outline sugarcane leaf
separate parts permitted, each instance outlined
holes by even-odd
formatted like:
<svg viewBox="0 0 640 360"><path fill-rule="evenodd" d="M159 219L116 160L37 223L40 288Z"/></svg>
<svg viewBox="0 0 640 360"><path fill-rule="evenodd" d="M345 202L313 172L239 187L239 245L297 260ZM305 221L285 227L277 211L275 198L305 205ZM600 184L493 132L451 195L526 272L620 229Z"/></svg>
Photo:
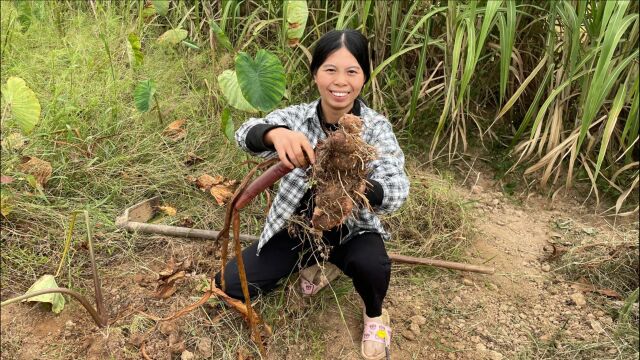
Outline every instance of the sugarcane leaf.
<svg viewBox="0 0 640 360"><path fill-rule="evenodd" d="M50 303L52 306L52 312L59 314L63 309L65 304L65 300L63 296L59 293L51 293L49 294L45 294L32 297L23 301L35 302L39 302ZM53 275L47 274L41 277L29 288L25 294L32 293L41 290L52 288L58 288L58 286Z"/></svg>
<svg viewBox="0 0 640 360"><path fill-rule="evenodd" d="M611 136L618 119L618 116L624 104L625 97L626 93L626 83L623 83L620 87L615 97L611 108L609 112L608 117L602 137L600 150L598 156L596 166L594 172L594 178L597 179L602 163L604 159Z"/></svg>
<svg viewBox="0 0 640 360"><path fill-rule="evenodd" d="M35 93L28 87L23 79L18 77L9 77L3 89L2 94L7 106L10 108L12 117L21 129L23 133L28 134L32 131L39 120L41 111L41 107Z"/></svg>

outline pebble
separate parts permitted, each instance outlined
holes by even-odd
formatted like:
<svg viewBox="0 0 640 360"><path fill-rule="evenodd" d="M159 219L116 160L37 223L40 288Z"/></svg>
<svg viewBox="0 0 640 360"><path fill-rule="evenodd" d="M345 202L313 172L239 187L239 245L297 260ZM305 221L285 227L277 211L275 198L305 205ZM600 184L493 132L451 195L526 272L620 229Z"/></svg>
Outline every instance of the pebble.
<svg viewBox="0 0 640 360"><path fill-rule="evenodd" d="M505 357L500 353L496 351L492 350L488 352L488 357L492 360L501 360Z"/></svg>
<svg viewBox="0 0 640 360"><path fill-rule="evenodd" d="M471 192L474 194L479 194L483 192L484 190L482 186L478 185L474 185L473 187L472 185Z"/></svg>
<svg viewBox="0 0 640 360"><path fill-rule="evenodd" d="M603 333L604 331L604 330L601 324L596 320L590 320L589 323L592 329L597 333Z"/></svg>
<svg viewBox="0 0 640 360"><path fill-rule="evenodd" d="M480 343L478 343L475 348L477 352L482 352L486 351L486 346L484 344Z"/></svg>
<svg viewBox="0 0 640 360"><path fill-rule="evenodd" d="M490 290L494 291L498 291L499 288L498 287L496 284L490 282L490 283L487 284L487 286Z"/></svg>
<svg viewBox="0 0 640 360"><path fill-rule="evenodd" d="M180 359L183 360L191 360L195 359L195 357L193 353L187 350L186 350L182 352Z"/></svg>
<svg viewBox="0 0 640 360"><path fill-rule="evenodd" d="M586 301L584 296L581 292L577 292L570 295L570 297L576 305L581 307L586 305Z"/></svg>
<svg viewBox="0 0 640 360"><path fill-rule="evenodd" d="M472 280L465 278L463 278L463 284L468 286L472 286L474 284Z"/></svg>
<svg viewBox="0 0 640 360"><path fill-rule="evenodd" d="M545 272L549 272L551 269L551 268L550 264L546 263L541 266L541 270Z"/></svg>
<svg viewBox="0 0 640 360"><path fill-rule="evenodd" d="M424 316L420 315L415 315L410 318L410 322L418 325L422 325L426 324L426 319Z"/></svg>
<svg viewBox="0 0 640 360"><path fill-rule="evenodd" d="M416 323L411 323L410 327L409 325L409 330L414 334L417 336L420 335L420 328L418 324Z"/></svg>
<svg viewBox="0 0 640 360"><path fill-rule="evenodd" d="M491 204L495 206L500 204L500 200L497 199L493 199L491 203Z"/></svg>
<svg viewBox="0 0 640 360"><path fill-rule="evenodd" d="M407 329L404 329L402 333L403 337L411 341L415 340L416 338L415 334L411 331Z"/></svg>

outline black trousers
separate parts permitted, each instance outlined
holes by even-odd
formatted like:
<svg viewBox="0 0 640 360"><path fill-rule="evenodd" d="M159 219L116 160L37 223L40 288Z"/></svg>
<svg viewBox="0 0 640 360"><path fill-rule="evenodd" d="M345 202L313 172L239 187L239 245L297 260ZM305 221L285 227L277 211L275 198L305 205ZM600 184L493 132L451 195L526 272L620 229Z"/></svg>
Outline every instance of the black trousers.
<svg viewBox="0 0 640 360"><path fill-rule="evenodd" d="M387 291L390 279L391 262L386 252L384 244L380 234L371 232L360 234L352 238L344 244L339 244L343 233L341 228L323 232L322 241L331 246L328 260L334 264L352 279L354 287L363 300L367 316L376 317L381 315L382 304ZM257 241L242 251L242 255L249 285L249 293L252 298L261 293L265 293L274 289L280 280L296 272L301 268L313 264L317 257L313 255L311 240L304 241L296 237L291 237L285 228L273 236L262 248L259 256L257 256ZM239 299L243 299L236 259L232 259L225 268L225 280L226 292L229 296ZM214 277L218 287L220 287L220 272Z"/></svg>

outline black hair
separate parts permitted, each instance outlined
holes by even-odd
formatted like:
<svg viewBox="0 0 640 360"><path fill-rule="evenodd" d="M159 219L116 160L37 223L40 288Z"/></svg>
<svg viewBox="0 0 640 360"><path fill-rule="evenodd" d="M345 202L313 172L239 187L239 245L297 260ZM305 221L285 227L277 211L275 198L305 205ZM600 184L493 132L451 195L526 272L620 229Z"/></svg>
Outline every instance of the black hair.
<svg viewBox="0 0 640 360"><path fill-rule="evenodd" d="M368 42L366 37L356 30L348 29L344 30L332 30L328 32L319 39L314 49L310 69L312 75L316 74L319 68L330 54L339 49L345 47L356 59L364 73L365 79L365 84L369 79L371 70L369 61Z"/></svg>

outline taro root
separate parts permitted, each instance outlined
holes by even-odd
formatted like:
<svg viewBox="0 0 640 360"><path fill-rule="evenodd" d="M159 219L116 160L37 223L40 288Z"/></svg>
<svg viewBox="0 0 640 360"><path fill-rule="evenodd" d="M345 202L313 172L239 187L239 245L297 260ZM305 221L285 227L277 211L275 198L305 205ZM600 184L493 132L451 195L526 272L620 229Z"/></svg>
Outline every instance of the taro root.
<svg viewBox="0 0 640 360"><path fill-rule="evenodd" d="M356 206L367 202L363 192L366 187L367 171L366 164L377 157L375 148L364 142L360 135L363 121L358 117L350 114L346 114L338 120L338 129L331 133L326 140L319 143L316 150L316 163L313 168L312 181L317 184L315 199L315 206L311 222L314 230L319 231L328 230L342 224Z"/></svg>

